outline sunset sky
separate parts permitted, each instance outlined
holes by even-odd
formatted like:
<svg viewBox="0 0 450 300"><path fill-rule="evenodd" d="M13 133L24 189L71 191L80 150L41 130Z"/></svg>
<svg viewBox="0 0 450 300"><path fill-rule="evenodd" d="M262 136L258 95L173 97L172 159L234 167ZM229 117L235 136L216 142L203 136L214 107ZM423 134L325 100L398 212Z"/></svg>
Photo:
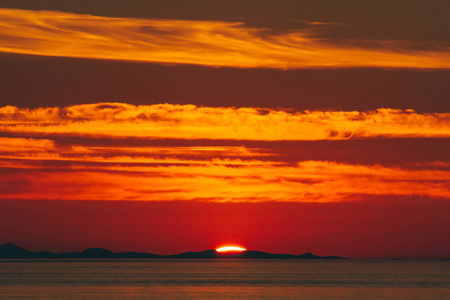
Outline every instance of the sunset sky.
<svg viewBox="0 0 450 300"><path fill-rule="evenodd" d="M11 242L33 251L80 251L90 247L164 254L211 249L228 244L274 253L332 255L356 258L450 258L450 47L449 0L349 0L269 0L265 1L99 0L0 0L0 244Z"/></svg>

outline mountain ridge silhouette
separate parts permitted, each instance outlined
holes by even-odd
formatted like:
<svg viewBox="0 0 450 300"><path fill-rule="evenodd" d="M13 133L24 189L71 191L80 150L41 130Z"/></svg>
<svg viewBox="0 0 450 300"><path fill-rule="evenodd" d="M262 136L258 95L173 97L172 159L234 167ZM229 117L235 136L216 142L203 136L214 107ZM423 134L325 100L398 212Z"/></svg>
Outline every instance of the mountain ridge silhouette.
<svg viewBox="0 0 450 300"><path fill-rule="evenodd" d="M61 259L79 258L84 259L159 259L234 259L346 259L338 256L318 256L308 252L300 255L286 254L273 254L268 252L249 250L238 252L220 253L212 249L196 252L191 251L170 255L162 255L149 253L129 252L125 252L115 253L107 249L101 248L88 248L81 252L74 252L56 253L45 251L33 252L18 246L12 243L9 243L0 245L0 259L26 259L30 258L39 259L48 259L52 258Z"/></svg>

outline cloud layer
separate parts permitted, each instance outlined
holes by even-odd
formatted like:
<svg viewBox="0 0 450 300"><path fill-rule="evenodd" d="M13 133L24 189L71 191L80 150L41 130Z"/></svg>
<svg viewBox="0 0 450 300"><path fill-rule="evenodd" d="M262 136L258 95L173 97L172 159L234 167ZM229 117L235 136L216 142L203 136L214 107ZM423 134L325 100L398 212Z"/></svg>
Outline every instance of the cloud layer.
<svg viewBox="0 0 450 300"><path fill-rule="evenodd" d="M339 43L318 38L316 31L309 29L276 32L259 28L252 28L238 22L169 20L153 19L114 18L49 11L33 11L13 9L0 9L0 52L67 57L137 61L167 64L191 64L218 67L297 69L302 68L384 67L389 68L419 68L446 69L450 68L450 53L446 51L433 51L433 45L426 51L411 50L409 43L402 41L385 43L376 41L375 47L362 46L372 44L365 41L352 41L348 43ZM311 22L311 26L319 26L323 24Z"/></svg>
<svg viewBox="0 0 450 300"><path fill-rule="evenodd" d="M387 167L379 165L356 165L326 161L302 161L300 156L294 164L280 161L267 149L248 149L244 147L153 147L149 148L115 147L94 147L82 146L60 147L47 140L11 138L2 138L0 155L1 199L107 200L177 201L250 202L326 202L359 201L376 196L420 196L449 198L450 164L443 162L416 164L407 168L395 166Z"/></svg>
<svg viewBox="0 0 450 300"><path fill-rule="evenodd" d="M59 108L24 109L11 106L0 108L0 178L0 199L111 200L245 202L333 202L362 201L409 196L450 199L450 168L448 155L443 152L430 161L417 160L421 153L420 147L428 140L448 140L450 129L448 114L420 114L410 111L383 109L371 112L301 112L252 108L219 108L164 104L147 106L137 106L120 103L100 103ZM383 147L382 141L395 140L416 139L414 147L405 152L404 145L396 150ZM375 142L363 147L344 150L342 143L349 143L356 138ZM384 164L380 156L411 157L404 160ZM377 164L368 162L374 154L378 155ZM327 139L330 144L322 146L316 143Z"/></svg>
<svg viewBox="0 0 450 300"><path fill-rule="evenodd" d="M450 134L450 113L419 114L411 110L381 109L367 112L323 111L307 111L303 112L255 108L211 107L200 107L192 105L179 105L165 104L136 106L122 103L99 103L72 106L63 108L55 107L30 109L7 106L0 109L0 132L53 134L93 136L156 138L204 139L257 140L267 141L284 140L320 140L329 139L333 140L353 138L396 137L435 137L448 138Z"/></svg>

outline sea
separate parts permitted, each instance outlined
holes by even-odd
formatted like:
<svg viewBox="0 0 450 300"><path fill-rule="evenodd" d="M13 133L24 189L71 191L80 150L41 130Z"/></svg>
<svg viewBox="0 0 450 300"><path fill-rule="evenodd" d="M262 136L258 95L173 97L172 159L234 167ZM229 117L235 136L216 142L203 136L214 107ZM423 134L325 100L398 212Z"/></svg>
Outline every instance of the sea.
<svg viewBox="0 0 450 300"><path fill-rule="evenodd" d="M0 260L0 299L450 299L450 261L446 260L274 260L245 260L241 259L203 260L104 260Z"/></svg>

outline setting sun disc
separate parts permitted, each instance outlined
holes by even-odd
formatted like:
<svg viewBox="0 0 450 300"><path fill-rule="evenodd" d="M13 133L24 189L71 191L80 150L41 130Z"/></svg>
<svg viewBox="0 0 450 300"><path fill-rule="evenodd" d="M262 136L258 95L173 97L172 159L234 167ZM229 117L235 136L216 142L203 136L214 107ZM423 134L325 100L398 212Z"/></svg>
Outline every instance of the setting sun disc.
<svg viewBox="0 0 450 300"><path fill-rule="evenodd" d="M215 250L218 252L242 252L248 250L242 247L234 246L223 246L225 247L220 247Z"/></svg>

